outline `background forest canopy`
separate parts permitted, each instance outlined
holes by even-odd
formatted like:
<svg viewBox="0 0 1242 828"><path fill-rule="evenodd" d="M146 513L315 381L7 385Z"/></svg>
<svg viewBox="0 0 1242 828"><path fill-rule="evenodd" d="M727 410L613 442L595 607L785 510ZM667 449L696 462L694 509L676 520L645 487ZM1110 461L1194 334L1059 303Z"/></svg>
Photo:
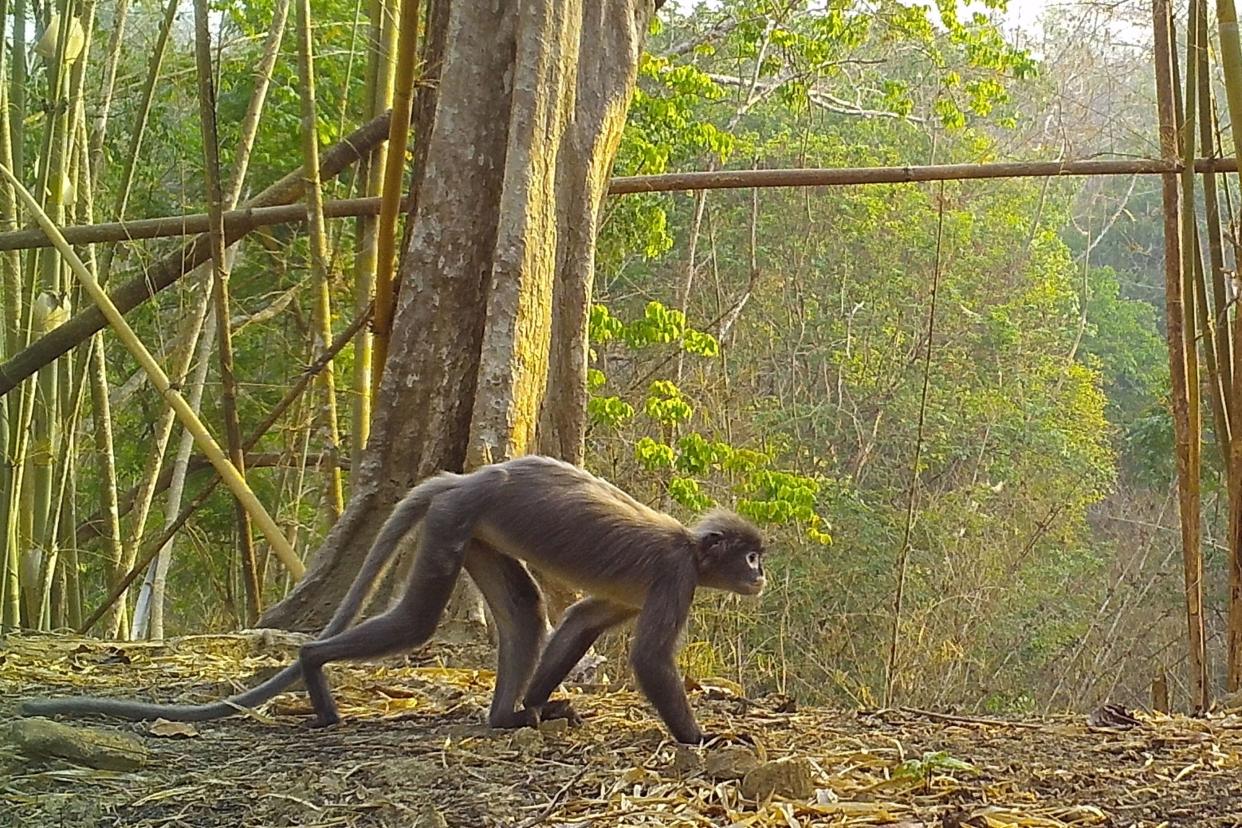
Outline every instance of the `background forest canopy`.
<svg viewBox="0 0 1242 828"><path fill-rule="evenodd" d="M685 517L717 500L760 520L771 535L770 590L760 603L718 596L700 600L683 660L691 673L732 676L757 692L774 688L813 702L875 705L882 691L899 555L909 554L894 687L901 702L1007 711L1143 702L1153 670L1168 669L1178 693L1185 654L1163 316L1160 180L1118 176L619 196L607 200L599 240L591 328L588 466L647 502ZM1035 29L1003 28L1004 4L765 0L668 3L651 29L614 176L715 169L870 166L1157 155L1147 4L1057 4ZM91 388L75 410L64 380L35 409L34 473L19 510L2 515L25 549L63 548L48 601L24 596L31 626L70 627L99 602L140 539L154 537L181 502L161 495L141 517L123 505L118 544L98 528L112 473L122 494L150 475L152 432L164 409L124 350L105 338L105 389ZM66 165L65 223L83 222L89 190L97 220L197 213L204 203L190 12L140 1L98 6L89 55L102 66L112 37L122 42L111 97L102 71L85 73L84 123L111 125L96 170ZM254 233L232 261L233 334L242 430L262 421L310 359L319 299L304 227L285 224ZM126 636L233 628L244 621L232 501L223 490L211 495L174 539L165 588L151 576L140 608L137 589L97 633ZM251 484L303 557L314 551L330 524L319 432L323 397L307 393L254 448ZM365 121L365 9L355 0L314 2L319 146L330 146ZM223 170L231 169L268 29L284 2L213 3L219 16L218 119ZM201 304L203 279L189 279L128 316L156 353L188 352L206 423L221 423L218 366L184 324ZM251 193L297 168L301 154L296 43L283 41L246 180ZM48 61L31 53L11 91L26 107L15 163L31 183L54 164ZM329 226L332 324L338 334L356 316L352 272L358 223L339 219ZM1208 607L1223 606L1225 556L1211 540L1225 530L1219 459L1204 451ZM353 348L335 359L345 471L358 454L351 442ZM141 273L177 242L120 244L110 265L117 280ZM148 118L143 119L142 87L163 28L172 33ZM64 318L59 294L35 304L36 335ZM351 170L324 186L329 199L358 194L365 176ZM289 588L275 564L262 567L265 604ZM110 402L111 456L103 457L97 424L103 400ZM68 494L43 501L40 486L64 479ZM189 474L184 501L205 486L207 475ZM34 4L35 32L45 28L51 6ZM9 355L25 329L6 318ZM1208 631L1218 638L1224 621L1212 612ZM3 284L6 307L22 292ZM168 613L151 625L151 605Z"/></svg>

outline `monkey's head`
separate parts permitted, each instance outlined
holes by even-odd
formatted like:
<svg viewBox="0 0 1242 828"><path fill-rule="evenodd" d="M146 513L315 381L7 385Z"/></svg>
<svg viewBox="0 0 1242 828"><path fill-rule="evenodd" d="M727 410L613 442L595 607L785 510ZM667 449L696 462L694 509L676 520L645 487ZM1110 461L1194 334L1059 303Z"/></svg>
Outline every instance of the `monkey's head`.
<svg viewBox="0 0 1242 828"><path fill-rule="evenodd" d="M691 527L700 586L747 595L760 595L766 582L763 567L764 545L762 535L753 524L732 512L722 509L714 509L703 516Z"/></svg>

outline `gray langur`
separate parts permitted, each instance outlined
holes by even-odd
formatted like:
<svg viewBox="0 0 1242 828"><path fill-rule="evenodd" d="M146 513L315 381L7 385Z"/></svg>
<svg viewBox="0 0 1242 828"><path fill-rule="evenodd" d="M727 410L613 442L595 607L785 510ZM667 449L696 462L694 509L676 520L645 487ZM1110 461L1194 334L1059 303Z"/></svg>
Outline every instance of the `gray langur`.
<svg viewBox="0 0 1242 828"><path fill-rule="evenodd" d="M630 658L637 683L678 742L696 744L703 741L674 660L698 586L757 596L765 586L763 537L752 524L727 510L712 510L688 528L671 516L644 505L611 484L567 463L541 456L525 456L463 474L439 473L416 486L399 502L380 530L350 589L319 638L301 647L297 661L259 686L222 701L200 705L167 705L93 697L28 700L22 706L23 715L100 714L134 720L157 718L194 722L224 717L266 701L302 678L321 726L341 721L323 669L328 662L375 657L405 651L425 643L436 628L463 566L478 586L494 615L499 639L496 683L487 722L494 728L515 728L558 717L577 719L566 701L549 702L551 694L596 639L612 626L636 618ZM405 590L398 601L383 613L351 627L403 539L421 520L422 528ZM588 596L569 607L546 643L547 621L541 592L523 562L578 588Z"/></svg>

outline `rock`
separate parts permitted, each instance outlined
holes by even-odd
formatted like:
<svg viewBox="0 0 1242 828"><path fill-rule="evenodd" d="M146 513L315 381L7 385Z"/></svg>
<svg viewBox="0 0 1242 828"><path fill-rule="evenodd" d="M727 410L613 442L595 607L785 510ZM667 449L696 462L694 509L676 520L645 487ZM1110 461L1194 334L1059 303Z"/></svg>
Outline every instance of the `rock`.
<svg viewBox="0 0 1242 828"><path fill-rule="evenodd" d="M741 784L741 793L749 799L765 799L771 796L778 796L789 799L807 799L814 794L813 766L807 758L795 757L764 763L745 774Z"/></svg>
<svg viewBox="0 0 1242 828"><path fill-rule="evenodd" d="M706 774L712 779L720 781L741 779L760 765L760 761L753 751L747 747L730 745L713 750L706 756L705 767Z"/></svg>
<svg viewBox="0 0 1242 828"><path fill-rule="evenodd" d="M138 739L118 731L66 726L40 717L15 720L10 729L11 739L22 753L31 758L61 758L77 764L100 769L120 771L133 771L145 765L148 755L146 747Z"/></svg>
<svg viewBox="0 0 1242 828"><path fill-rule="evenodd" d="M671 768L678 776L689 776L701 772L704 765L703 757L699 751L684 745L678 745L675 750Z"/></svg>
<svg viewBox="0 0 1242 828"><path fill-rule="evenodd" d="M446 819L438 809L431 805L425 805L416 815L412 823L412 828L448 828L448 824Z"/></svg>
<svg viewBox="0 0 1242 828"><path fill-rule="evenodd" d="M558 718L539 722L538 731L543 734L556 735L567 733L570 727L570 721L565 718Z"/></svg>
<svg viewBox="0 0 1242 828"><path fill-rule="evenodd" d="M525 751L539 751L543 746L543 737L539 730L527 727L523 727L514 730L510 738L510 743L515 747Z"/></svg>

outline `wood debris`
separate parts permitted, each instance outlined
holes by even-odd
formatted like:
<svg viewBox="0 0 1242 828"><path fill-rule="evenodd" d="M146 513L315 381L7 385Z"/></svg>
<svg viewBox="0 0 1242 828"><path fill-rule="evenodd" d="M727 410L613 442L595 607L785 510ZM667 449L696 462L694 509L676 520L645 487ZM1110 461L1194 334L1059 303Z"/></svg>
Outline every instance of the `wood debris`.
<svg viewBox="0 0 1242 828"><path fill-rule="evenodd" d="M1129 729L1092 728L1086 715L1013 719L964 717L919 710L829 711L792 705L786 697L738 700L716 682L704 681L691 698L705 730L726 736L704 749L672 744L641 697L627 689L568 690L585 721L581 726L498 732L484 726L492 679L491 670L446 667L432 660L454 650L434 644L407 660L335 668L330 672L345 721L340 727L308 731L306 702L300 692L284 694L257 715L195 724L195 738L156 738L145 725L104 720L65 723L72 730L92 729L138 739L150 756L144 768L124 773L99 770L59 758L32 759L11 743L0 743L0 825L274 826L458 826L510 828L545 826L964 826L1129 826L1242 824L1242 718L1228 713L1201 719L1135 712ZM33 695L91 692L181 702L206 701L249 684L248 676L283 665L294 650L254 646L241 636L196 636L161 645L105 643L57 636L8 637L0 650L0 717L14 722L16 700Z"/></svg>

